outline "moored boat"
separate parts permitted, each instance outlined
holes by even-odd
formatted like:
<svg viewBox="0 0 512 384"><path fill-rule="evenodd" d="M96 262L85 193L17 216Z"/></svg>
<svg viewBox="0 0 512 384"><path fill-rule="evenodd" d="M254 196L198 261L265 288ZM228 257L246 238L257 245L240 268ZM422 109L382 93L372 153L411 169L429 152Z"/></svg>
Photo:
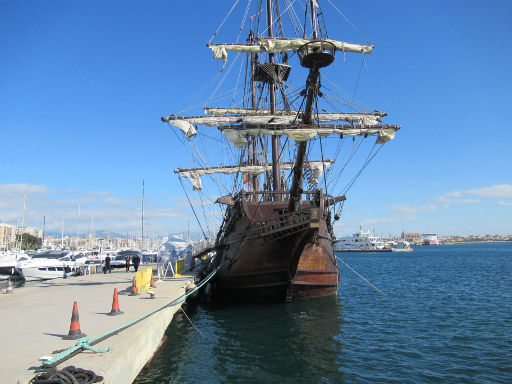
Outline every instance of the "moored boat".
<svg viewBox="0 0 512 384"><path fill-rule="evenodd" d="M18 262L24 260L28 260L29 256L23 251L5 251L0 253L0 276L11 276L15 274L15 269Z"/></svg>
<svg viewBox="0 0 512 384"><path fill-rule="evenodd" d="M227 193L215 201L225 208L214 245L206 251L215 251L213 266L219 268L210 288L214 298L225 301L290 301L296 299L313 298L336 294L340 276L333 248L334 235L333 224L339 217L348 191L369 161L365 163L339 194L334 187L328 189L328 172L337 181L349 160L336 166L340 143L347 140L352 147L350 154L358 150L362 141L372 135L377 137L369 156L370 160L375 156L374 149L392 139L400 126L381 124L386 113L360 107L348 100L341 101L335 93L323 85L320 71L334 62L336 52L366 54L372 53L373 45L348 43L330 39L323 24L325 14L319 10L318 0L309 0L303 5L307 15L299 33L297 27L300 23L291 3L280 7L278 1L266 0L266 9L257 8L251 18L245 43L207 43L215 57L227 63L228 52L238 52L244 65L236 75L245 74L244 80L232 84L243 84L242 89L228 92L233 99L231 105L221 108L209 105L204 108L205 116L183 116L172 114L161 118L172 127L191 144L199 167L175 169L179 179L189 178L195 191L202 191L204 179L208 178ZM224 154L236 163L232 165L223 161L217 166L212 166L205 157L212 149L207 147L203 154L198 147L203 144L196 137L212 138L213 132L199 127L215 127L224 135L213 139L232 145L234 149L221 148ZM297 59L304 71L299 71L298 86L291 84L291 58ZM298 22L288 31L283 24L287 18ZM291 30L298 34L293 38L284 37ZM265 14L266 26L261 24ZM336 156L328 157L329 150Z"/></svg>
<svg viewBox="0 0 512 384"><path fill-rule="evenodd" d="M334 250L337 252L391 252L391 247L387 246L384 240L377 236L372 235L369 230L365 232L362 231L362 223L359 227L359 231L353 234L352 236L342 237L334 241Z"/></svg>
<svg viewBox="0 0 512 384"><path fill-rule="evenodd" d="M404 240L399 240L396 245L392 246L391 249L392 252L412 252L413 250L408 241Z"/></svg>
<svg viewBox="0 0 512 384"><path fill-rule="evenodd" d="M68 250L45 250L34 254L28 259L19 261L16 266L16 270L26 281L37 280L43 280L69 277L80 273L87 260L87 256L85 253L75 252Z"/></svg>

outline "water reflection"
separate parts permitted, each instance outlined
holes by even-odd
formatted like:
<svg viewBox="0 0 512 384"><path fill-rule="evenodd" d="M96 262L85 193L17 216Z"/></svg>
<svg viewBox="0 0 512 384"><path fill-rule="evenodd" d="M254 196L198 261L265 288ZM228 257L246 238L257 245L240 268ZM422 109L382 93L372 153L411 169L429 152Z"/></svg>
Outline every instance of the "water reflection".
<svg viewBox="0 0 512 384"><path fill-rule="evenodd" d="M341 358L341 342L337 336L341 334L342 320L342 308L336 296L319 299L294 302L290 304L256 305L229 307L221 307L204 303L188 314L197 327L204 336L200 335L184 316L177 317L167 331L168 340L164 348L149 371L141 374L135 383L176 382L241 382L245 383L260 382L308 382L338 382L342 379Z"/></svg>

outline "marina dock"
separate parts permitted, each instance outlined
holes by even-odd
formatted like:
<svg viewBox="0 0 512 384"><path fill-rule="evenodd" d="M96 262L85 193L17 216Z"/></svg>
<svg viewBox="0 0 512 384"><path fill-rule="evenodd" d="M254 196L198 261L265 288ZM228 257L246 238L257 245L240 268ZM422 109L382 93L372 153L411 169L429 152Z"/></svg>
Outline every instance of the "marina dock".
<svg viewBox="0 0 512 384"><path fill-rule="evenodd" d="M36 374L36 370L43 364L38 360L44 356L54 356L61 351L75 345L78 340L66 340L62 338L70 333L72 312L76 300L79 314L79 330L90 338L99 336L133 321L172 302L186 292L186 287L194 281L193 276L184 276L157 281L157 287L153 289L154 299L146 292L131 296L134 271L126 272L122 270L115 270L110 274L94 274L71 278L50 280L15 289L12 294L0 294L0 328L2 332L2 346L0 353L1 382L27 384ZM111 347L110 351L102 353L83 351L65 361L59 363L55 368L60 369L70 366L92 371L99 376L103 376L105 383L128 383L132 382L158 349L166 329L183 302L165 308L96 344L93 348L104 349ZM115 288L117 288L119 308L124 314L114 316L108 316L113 306ZM143 271L147 266L138 269Z"/></svg>

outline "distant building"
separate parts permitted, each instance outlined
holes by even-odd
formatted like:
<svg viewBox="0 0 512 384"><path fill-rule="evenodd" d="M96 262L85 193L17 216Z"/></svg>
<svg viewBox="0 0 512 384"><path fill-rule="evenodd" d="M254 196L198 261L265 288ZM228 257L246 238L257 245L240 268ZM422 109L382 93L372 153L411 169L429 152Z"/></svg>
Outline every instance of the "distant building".
<svg viewBox="0 0 512 384"><path fill-rule="evenodd" d="M6 249L11 248L15 246L16 236L18 234L23 234L27 233L33 236L38 237L42 237L43 233L41 229L34 227L24 227L18 229L15 225L7 224L0 223L0 249Z"/></svg>
<svg viewBox="0 0 512 384"><path fill-rule="evenodd" d="M421 235L423 238L423 244L426 245L439 245L438 235L435 233L426 233Z"/></svg>
<svg viewBox="0 0 512 384"><path fill-rule="evenodd" d="M0 223L0 248L2 249L6 249L13 245L15 241L16 231L16 226L8 224L4 224Z"/></svg>
<svg viewBox="0 0 512 384"><path fill-rule="evenodd" d="M23 227L20 231L20 233L27 233L33 236L42 238L43 234L43 230L35 227Z"/></svg>
<svg viewBox="0 0 512 384"><path fill-rule="evenodd" d="M408 233L402 232L401 238L406 241L412 244L418 245L423 244L423 238L421 234L417 233Z"/></svg>

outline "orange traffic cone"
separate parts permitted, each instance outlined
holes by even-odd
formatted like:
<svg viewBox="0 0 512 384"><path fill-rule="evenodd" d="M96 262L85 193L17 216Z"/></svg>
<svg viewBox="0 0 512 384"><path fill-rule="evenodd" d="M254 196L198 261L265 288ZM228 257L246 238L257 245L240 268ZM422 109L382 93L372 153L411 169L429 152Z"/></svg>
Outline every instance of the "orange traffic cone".
<svg viewBox="0 0 512 384"><path fill-rule="evenodd" d="M136 286L136 279L134 276L133 281L131 292L130 294L131 296L138 295L138 292Z"/></svg>
<svg viewBox="0 0 512 384"><path fill-rule="evenodd" d="M79 318L77 302L75 300L73 307L73 311L72 313L70 329L68 335L63 337L63 339L70 340L81 338L86 336L86 334L83 334L80 329L80 325Z"/></svg>
<svg viewBox="0 0 512 384"><path fill-rule="evenodd" d="M155 288L156 286L156 284L155 284L153 276L151 277L150 286L151 288Z"/></svg>
<svg viewBox="0 0 512 384"><path fill-rule="evenodd" d="M113 316L123 314L122 310L121 312L120 310L118 296L118 292L116 287L114 290L112 307L111 312L107 314L111 316Z"/></svg>

